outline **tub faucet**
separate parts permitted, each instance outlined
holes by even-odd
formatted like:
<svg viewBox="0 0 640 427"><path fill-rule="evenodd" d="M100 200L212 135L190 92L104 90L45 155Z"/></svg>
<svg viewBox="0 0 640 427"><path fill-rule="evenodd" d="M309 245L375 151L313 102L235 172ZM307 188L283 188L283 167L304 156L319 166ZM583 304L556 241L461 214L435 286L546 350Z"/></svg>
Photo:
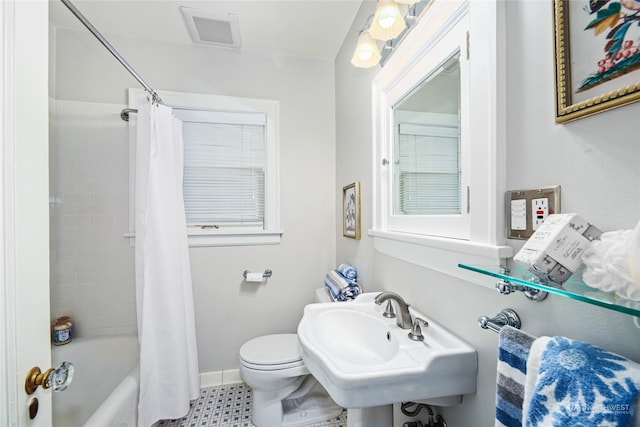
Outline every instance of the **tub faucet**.
<svg viewBox="0 0 640 427"><path fill-rule="evenodd" d="M399 313L401 313L397 317L397 324L400 328L405 329L409 329L412 327L412 323L411 316L409 310L409 305L405 302L401 296L396 293L390 291L386 291L379 294L375 297L374 301L377 305L381 305L384 301L391 300L395 301L398 307Z"/></svg>

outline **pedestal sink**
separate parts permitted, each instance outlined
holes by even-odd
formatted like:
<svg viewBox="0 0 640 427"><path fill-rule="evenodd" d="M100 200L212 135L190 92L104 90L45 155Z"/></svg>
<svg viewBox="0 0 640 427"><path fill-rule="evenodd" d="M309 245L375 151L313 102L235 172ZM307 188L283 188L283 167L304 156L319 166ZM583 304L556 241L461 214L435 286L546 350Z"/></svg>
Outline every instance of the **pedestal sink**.
<svg viewBox="0 0 640 427"><path fill-rule="evenodd" d="M475 350L463 341L423 314L411 309L412 318L419 317L429 321L429 327L423 329L424 341L415 341L408 338L409 330L398 328L395 320L383 317L381 308L373 302L376 293L365 293L352 301L341 303L324 303L307 305L297 331L303 359L311 374L324 386L336 403L348 409L350 418L352 408L373 408L406 401L424 401L442 405L458 403L462 395L476 392L477 357Z"/></svg>

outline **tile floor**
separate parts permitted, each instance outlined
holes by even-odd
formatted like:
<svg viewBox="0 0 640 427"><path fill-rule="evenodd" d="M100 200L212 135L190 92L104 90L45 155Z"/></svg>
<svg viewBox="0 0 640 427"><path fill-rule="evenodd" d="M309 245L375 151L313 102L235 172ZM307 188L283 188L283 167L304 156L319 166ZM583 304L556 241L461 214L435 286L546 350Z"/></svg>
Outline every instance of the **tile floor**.
<svg viewBox="0 0 640 427"><path fill-rule="evenodd" d="M185 417L175 420L165 420L156 425L160 427L255 427L250 419L251 413L252 391L245 383L236 383L201 389L200 398L192 403L190 411ZM346 427L346 410L339 417L319 423L311 424L307 427Z"/></svg>

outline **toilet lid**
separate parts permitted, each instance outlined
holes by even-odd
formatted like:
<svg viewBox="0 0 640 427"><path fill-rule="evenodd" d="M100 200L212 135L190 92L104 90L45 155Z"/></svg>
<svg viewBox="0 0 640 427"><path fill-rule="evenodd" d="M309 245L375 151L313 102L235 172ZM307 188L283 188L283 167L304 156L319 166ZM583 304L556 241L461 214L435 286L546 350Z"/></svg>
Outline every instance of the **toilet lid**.
<svg viewBox="0 0 640 427"><path fill-rule="evenodd" d="M302 359L296 334L277 334L258 337L250 340L243 344L239 352L241 359L251 364L260 365L277 365L290 363L300 361Z"/></svg>

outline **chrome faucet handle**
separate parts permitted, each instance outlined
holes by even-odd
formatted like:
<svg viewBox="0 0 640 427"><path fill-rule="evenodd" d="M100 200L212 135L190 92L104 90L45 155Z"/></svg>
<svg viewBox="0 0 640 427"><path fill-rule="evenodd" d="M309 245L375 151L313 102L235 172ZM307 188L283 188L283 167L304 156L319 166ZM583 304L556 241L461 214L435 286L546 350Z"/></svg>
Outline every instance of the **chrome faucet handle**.
<svg viewBox="0 0 640 427"><path fill-rule="evenodd" d="M422 318L416 317L413 323L411 332L408 333L408 337L412 340L417 341L424 341L424 335L422 334L422 330L421 323L425 328L429 326L428 322Z"/></svg>
<svg viewBox="0 0 640 427"><path fill-rule="evenodd" d="M394 318L396 317L395 312L392 305L391 300L388 300L387 303L385 310L383 313L383 317L388 318Z"/></svg>

